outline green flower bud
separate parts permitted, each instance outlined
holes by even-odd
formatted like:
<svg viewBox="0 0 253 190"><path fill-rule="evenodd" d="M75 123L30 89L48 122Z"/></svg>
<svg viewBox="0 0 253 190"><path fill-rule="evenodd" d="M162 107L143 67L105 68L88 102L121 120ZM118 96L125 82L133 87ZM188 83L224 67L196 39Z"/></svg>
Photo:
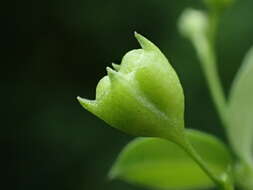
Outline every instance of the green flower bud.
<svg viewBox="0 0 253 190"><path fill-rule="evenodd" d="M181 141L184 127L184 97L182 88L180 82L176 73L162 52L151 42L136 32L135 36L139 42L142 48L130 51L122 59L121 65L113 64L114 70L108 67L107 68L108 75L101 79L97 86L95 100L89 100L78 97L79 101L83 107L97 116L113 127L130 134L137 136L143 136L160 137L168 139L178 143Z"/></svg>
<svg viewBox="0 0 253 190"><path fill-rule="evenodd" d="M179 30L182 34L183 36L188 38L190 39L195 38L195 37L200 35L207 34L208 27L208 23L209 23L207 15L203 12L198 10L191 9L189 8L184 11L179 19Z"/></svg>

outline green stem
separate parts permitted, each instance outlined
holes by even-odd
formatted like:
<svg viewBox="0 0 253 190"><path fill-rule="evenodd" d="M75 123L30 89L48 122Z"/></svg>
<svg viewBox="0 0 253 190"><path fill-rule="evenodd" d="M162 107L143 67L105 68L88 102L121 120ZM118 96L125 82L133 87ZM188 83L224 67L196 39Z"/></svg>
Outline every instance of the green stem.
<svg viewBox="0 0 253 190"><path fill-rule="evenodd" d="M180 145L189 155L200 167L210 178L213 182L219 186L222 190L232 190L234 189L232 183L228 182L228 180L230 180L229 176L227 176L224 172L224 176L217 176L214 172L204 161L191 144L185 136L183 144Z"/></svg>
<svg viewBox="0 0 253 190"><path fill-rule="evenodd" d="M216 57L213 49L207 37L203 34L204 35L195 35L195 36L192 40L193 43L195 48L196 48L197 54L202 64L201 65L207 80L211 95L212 95L213 99L220 117L224 125L226 125L226 101L223 89L220 80L216 63Z"/></svg>
<svg viewBox="0 0 253 190"><path fill-rule="evenodd" d="M216 39L218 26L219 22L220 13L216 11L212 10L210 10L209 13L209 31L208 35L210 43L213 48L215 47L215 43Z"/></svg>
<svg viewBox="0 0 253 190"><path fill-rule="evenodd" d="M248 160L242 161L244 160L242 160L237 163L234 171L237 182L243 189L248 190L252 190L253 188L253 172L252 159Z"/></svg>

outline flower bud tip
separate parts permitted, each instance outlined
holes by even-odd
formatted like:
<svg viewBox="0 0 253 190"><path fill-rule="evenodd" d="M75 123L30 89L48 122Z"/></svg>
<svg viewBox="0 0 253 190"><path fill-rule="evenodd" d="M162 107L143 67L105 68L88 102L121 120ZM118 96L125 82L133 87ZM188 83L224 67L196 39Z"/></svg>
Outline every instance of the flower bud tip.
<svg viewBox="0 0 253 190"><path fill-rule="evenodd" d="M117 71L119 71L120 67L120 65L118 64L112 63L112 67Z"/></svg>
<svg viewBox="0 0 253 190"><path fill-rule="evenodd" d="M116 76L114 75L118 73L109 67L106 67L106 70L110 79L112 79Z"/></svg>
<svg viewBox="0 0 253 190"><path fill-rule="evenodd" d="M141 47L145 50L152 50L156 49L155 45L143 36L140 34L136 32L134 33L135 37L139 43Z"/></svg>
<svg viewBox="0 0 253 190"><path fill-rule="evenodd" d="M84 99L79 96L77 96L77 99L80 104L82 104L84 102L86 102L82 100Z"/></svg>
<svg viewBox="0 0 253 190"><path fill-rule="evenodd" d="M78 96L77 95L77 99L82 106L89 111L93 112L95 108L95 103L94 105L95 100L90 100L83 98L82 98Z"/></svg>

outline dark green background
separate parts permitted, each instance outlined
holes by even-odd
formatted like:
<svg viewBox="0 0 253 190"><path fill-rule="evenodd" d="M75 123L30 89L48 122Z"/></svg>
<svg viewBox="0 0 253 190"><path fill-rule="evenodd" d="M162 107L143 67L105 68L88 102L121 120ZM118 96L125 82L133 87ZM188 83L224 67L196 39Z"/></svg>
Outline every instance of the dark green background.
<svg viewBox="0 0 253 190"><path fill-rule="evenodd" d="M191 44L180 36L177 30L177 18L186 7L204 8L200 0L132 0L125 1L115 0L43 0L34 1L24 0L12 3L4 11L6 15L2 21L7 27L0 28L5 33L1 36L4 47L1 65L1 108L2 112L1 123L1 170L4 176L2 186L7 185L8 189L27 190L31 189L42 190L132 190L142 189L117 181L109 182L106 177L109 168L124 145L132 138L110 127L100 120L83 109L76 100L77 95L90 98L95 97L95 87L100 78L106 75L105 68L112 62L120 63L121 58L127 51L139 47L133 36L133 32L137 31L156 43L169 59L179 75L184 88L186 99L186 111L185 115L187 127L194 128L214 134L224 139L224 134L210 98L203 75ZM245 53L253 43L253 0L237 0L233 7L227 11L221 21L218 39L218 58L221 77L227 93L234 75Z"/></svg>

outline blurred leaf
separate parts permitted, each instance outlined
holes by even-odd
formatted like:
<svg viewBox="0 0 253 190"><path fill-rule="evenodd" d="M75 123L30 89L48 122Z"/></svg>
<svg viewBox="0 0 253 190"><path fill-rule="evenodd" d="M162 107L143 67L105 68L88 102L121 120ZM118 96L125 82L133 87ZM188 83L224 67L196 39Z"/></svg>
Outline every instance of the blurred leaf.
<svg viewBox="0 0 253 190"><path fill-rule="evenodd" d="M128 182L156 189L189 189L213 187L215 186L209 178L191 158L177 145L166 140L155 138L137 138L127 145L123 150L111 170L109 174L111 178L118 178ZM226 149L226 147L214 137L204 133L193 130L187 130L187 135L194 147L211 168L219 175L223 175L228 170L230 162L230 156Z"/></svg>
<svg viewBox="0 0 253 190"><path fill-rule="evenodd" d="M229 129L228 130L231 142L237 154L242 158L248 161L252 162L253 138L253 48L247 53L247 54L237 75L232 85L230 96L230 100L228 114Z"/></svg>

